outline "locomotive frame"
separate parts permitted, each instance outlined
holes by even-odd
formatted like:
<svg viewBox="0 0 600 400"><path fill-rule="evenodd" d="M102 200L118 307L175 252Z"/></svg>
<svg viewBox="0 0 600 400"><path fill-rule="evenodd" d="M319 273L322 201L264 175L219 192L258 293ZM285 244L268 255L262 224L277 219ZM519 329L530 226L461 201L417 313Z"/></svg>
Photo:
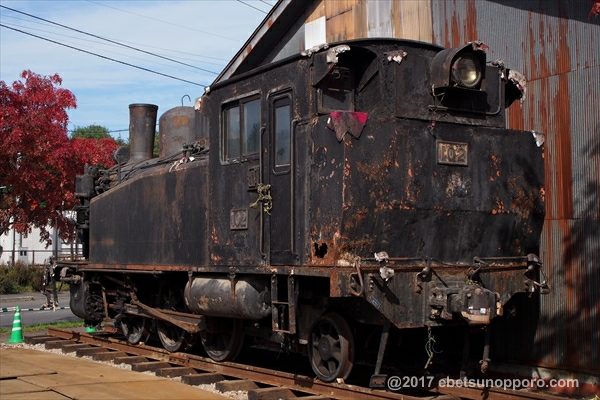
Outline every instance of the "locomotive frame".
<svg viewBox="0 0 600 400"><path fill-rule="evenodd" d="M524 94L521 75L499 63L487 63L484 45L475 41L455 50L406 40L377 39L344 42L319 48L236 75L209 88L194 110L178 107L161 118L161 157L151 159L157 106L131 104L130 155L106 172L89 166L77 182L79 232L85 247L85 261L60 261L61 279L72 284L71 309L90 324L111 321L133 343L144 342L153 330L168 351L181 351L198 338L209 356L218 361L234 359L248 336L288 350L307 353L316 376L325 381L347 378L357 357L357 325L371 332L380 327L372 385L382 385L382 365L391 329L488 326L516 293L534 293L546 287L540 280L539 237L543 221L543 166L541 150L531 134L505 129L505 108ZM488 369L489 335L482 351L482 370Z"/></svg>

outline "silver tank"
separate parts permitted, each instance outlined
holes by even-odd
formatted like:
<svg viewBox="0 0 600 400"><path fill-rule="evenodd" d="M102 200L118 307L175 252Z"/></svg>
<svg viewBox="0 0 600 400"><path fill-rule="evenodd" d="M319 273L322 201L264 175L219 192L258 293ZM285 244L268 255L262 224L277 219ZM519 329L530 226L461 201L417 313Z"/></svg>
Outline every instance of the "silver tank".
<svg viewBox="0 0 600 400"><path fill-rule="evenodd" d="M159 153L160 158L164 158L172 155L181 152L184 144L191 144L196 140L194 128L195 126L195 111L193 107L179 106L166 111L160 118L159 123L160 140Z"/></svg>
<svg viewBox="0 0 600 400"><path fill-rule="evenodd" d="M209 316L259 320L271 315L270 293L267 281L259 278L247 277L233 281L227 278L217 277L196 277L189 281L185 288L184 295L186 304L190 311L195 313Z"/></svg>

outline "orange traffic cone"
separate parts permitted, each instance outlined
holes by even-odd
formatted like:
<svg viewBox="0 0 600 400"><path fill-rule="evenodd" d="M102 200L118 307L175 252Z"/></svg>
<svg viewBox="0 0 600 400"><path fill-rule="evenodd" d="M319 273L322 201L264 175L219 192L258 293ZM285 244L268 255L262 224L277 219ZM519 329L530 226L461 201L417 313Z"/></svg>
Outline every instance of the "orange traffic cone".
<svg viewBox="0 0 600 400"><path fill-rule="evenodd" d="M12 331L8 343L13 344L19 344L24 342L23 337L23 333L21 324L20 307L17 305L13 321Z"/></svg>

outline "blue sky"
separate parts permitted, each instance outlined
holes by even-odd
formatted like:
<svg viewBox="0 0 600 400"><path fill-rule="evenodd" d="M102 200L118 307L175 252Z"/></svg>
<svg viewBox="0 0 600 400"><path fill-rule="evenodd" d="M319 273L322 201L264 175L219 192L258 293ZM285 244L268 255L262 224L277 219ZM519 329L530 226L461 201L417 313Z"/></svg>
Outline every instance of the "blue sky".
<svg viewBox="0 0 600 400"><path fill-rule="evenodd" d="M101 1L97 0L57 1L1 1L0 5L8 7L84 31L218 73L241 47L266 15L235 0L153 1ZM45 75L57 73L63 78L63 87L72 91L77 99L77 109L71 110L69 128L94 124L104 125L111 130L127 129L128 125L128 104L133 103L153 103L159 105L159 115L173 107L181 105L181 97L188 94L193 100L204 93L202 87L174 80L73 50L0 27L0 79L9 84L18 79L20 72L26 69ZM0 22L5 25L126 62L201 84L210 84L217 75L111 44L4 9L0 9ZM266 12L276 1L244 0L249 4ZM113 134L126 138L127 132ZM191 105L186 99L184 104Z"/></svg>

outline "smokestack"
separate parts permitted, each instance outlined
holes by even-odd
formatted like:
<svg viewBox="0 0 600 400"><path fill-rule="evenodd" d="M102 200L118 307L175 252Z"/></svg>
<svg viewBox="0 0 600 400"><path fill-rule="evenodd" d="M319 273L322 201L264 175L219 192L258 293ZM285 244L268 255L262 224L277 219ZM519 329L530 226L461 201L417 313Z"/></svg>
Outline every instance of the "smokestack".
<svg viewBox="0 0 600 400"><path fill-rule="evenodd" d="M157 111L159 106L151 104L129 104L130 115L129 138L129 144L130 154L129 163L144 161L152 158L153 148L156 129Z"/></svg>

